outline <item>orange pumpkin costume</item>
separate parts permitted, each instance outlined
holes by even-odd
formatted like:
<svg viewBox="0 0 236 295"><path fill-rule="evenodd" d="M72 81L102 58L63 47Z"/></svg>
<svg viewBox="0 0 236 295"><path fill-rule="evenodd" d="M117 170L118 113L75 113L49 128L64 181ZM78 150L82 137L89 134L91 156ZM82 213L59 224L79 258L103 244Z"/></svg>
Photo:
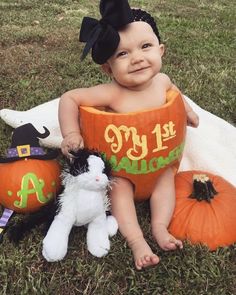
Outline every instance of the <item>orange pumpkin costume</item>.
<svg viewBox="0 0 236 295"><path fill-rule="evenodd" d="M143 200L149 198L156 182L156 178L168 167L173 166L177 171L183 150L186 130L186 125L187 119L184 104L180 93L170 89L167 93L167 103L161 107L137 112L123 113L113 113L102 111L92 107L80 107L80 124L83 138L86 147L95 149L104 152L105 156L113 165L114 176L124 177L130 180L135 186L135 200Z"/></svg>

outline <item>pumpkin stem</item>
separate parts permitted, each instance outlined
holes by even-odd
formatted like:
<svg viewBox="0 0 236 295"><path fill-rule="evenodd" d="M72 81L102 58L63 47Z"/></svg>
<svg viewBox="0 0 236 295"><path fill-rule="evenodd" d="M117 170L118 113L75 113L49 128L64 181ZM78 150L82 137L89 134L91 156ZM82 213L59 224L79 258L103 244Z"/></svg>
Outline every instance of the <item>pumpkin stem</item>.
<svg viewBox="0 0 236 295"><path fill-rule="evenodd" d="M198 200L196 201L200 201L204 200L210 203L212 198L218 193L215 189L212 182L206 174L194 174L193 177L193 191L191 195L188 197L191 198Z"/></svg>

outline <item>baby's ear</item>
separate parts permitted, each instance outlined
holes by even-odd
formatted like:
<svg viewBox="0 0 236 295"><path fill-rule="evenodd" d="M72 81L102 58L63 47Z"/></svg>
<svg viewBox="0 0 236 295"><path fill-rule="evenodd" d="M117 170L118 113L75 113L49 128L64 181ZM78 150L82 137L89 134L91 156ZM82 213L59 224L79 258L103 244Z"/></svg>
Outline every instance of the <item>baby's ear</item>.
<svg viewBox="0 0 236 295"><path fill-rule="evenodd" d="M101 65L102 70L107 74L107 75L112 76L112 71L110 65L107 63L105 63Z"/></svg>
<svg viewBox="0 0 236 295"><path fill-rule="evenodd" d="M163 56L165 51L165 47L164 44L161 44L159 45L160 51L161 58Z"/></svg>

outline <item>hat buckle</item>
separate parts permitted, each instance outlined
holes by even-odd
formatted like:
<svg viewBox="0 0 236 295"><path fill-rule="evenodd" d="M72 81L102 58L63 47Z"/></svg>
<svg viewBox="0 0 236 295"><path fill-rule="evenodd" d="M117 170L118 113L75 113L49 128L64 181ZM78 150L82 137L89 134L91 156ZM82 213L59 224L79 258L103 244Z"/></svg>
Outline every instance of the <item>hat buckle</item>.
<svg viewBox="0 0 236 295"><path fill-rule="evenodd" d="M25 157L30 156L30 145L21 145L16 147L18 154L19 157Z"/></svg>

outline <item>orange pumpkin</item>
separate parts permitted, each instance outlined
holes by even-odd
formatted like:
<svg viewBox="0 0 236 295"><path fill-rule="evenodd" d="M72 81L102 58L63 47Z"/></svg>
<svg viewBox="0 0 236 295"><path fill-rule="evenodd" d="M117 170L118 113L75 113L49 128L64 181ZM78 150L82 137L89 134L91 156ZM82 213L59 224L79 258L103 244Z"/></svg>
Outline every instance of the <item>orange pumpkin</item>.
<svg viewBox="0 0 236 295"><path fill-rule="evenodd" d="M60 166L56 160L44 160L28 159L24 159L8 163L0 164L0 204L7 208L14 210L15 212L22 213L31 212L35 211L45 204L54 197L55 197L60 187Z"/></svg>
<svg viewBox="0 0 236 295"><path fill-rule="evenodd" d="M236 242L236 188L221 177L200 171L188 171L178 173L175 178L176 192L176 206L173 217L168 230L176 237L183 240L186 239L194 244L199 243L207 245L211 250L215 250L218 246L226 246Z"/></svg>
<svg viewBox="0 0 236 295"><path fill-rule="evenodd" d="M183 151L186 128L186 116L183 101L180 93L172 90L167 92L167 103L159 108L151 109L139 112L123 113L113 113L102 111L92 107L80 107L80 121L82 133L86 147L98 150L104 153L106 158L110 161L113 167L114 175L127 178L135 185L135 196L136 200L143 200L149 197L152 190L155 184L156 178L161 174L163 170L172 165L178 166Z"/></svg>

